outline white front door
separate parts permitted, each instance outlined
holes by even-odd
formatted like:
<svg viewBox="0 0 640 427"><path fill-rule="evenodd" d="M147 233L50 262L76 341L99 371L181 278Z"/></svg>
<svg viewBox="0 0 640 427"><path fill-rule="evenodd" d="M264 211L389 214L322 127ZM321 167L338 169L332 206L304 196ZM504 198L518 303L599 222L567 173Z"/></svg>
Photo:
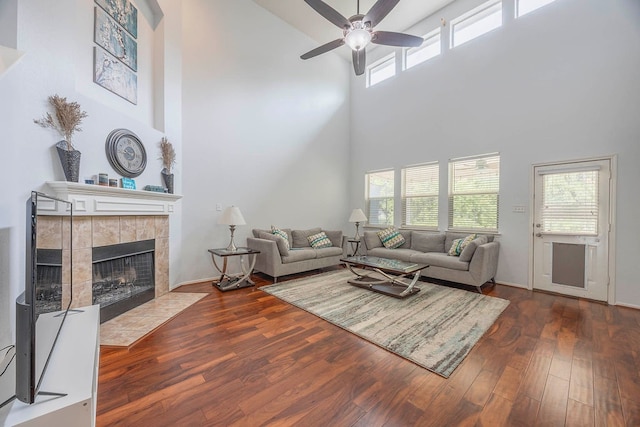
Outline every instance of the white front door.
<svg viewBox="0 0 640 427"><path fill-rule="evenodd" d="M533 288L600 301L607 301L609 278L610 189L611 177L611 159L575 162L534 167L533 279Z"/></svg>

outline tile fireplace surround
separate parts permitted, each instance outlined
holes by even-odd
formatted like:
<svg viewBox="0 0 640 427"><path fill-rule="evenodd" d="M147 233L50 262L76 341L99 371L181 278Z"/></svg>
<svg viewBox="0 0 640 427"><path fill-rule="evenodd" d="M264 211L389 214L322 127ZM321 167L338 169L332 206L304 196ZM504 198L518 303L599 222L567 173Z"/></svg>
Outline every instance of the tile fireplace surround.
<svg viewBox="0 0 640 427"><path fill-rule="evenodd" d="M92 248L116 244L155 239L155 258L154 262L155 294L156 298L169 292L169 216L173 211L174 203L182 197L178 195L132 190L66 182L47 182L46 193L64 200L73 201L73 271L72 280L73 298L72 307L92 305ZM59 236L69 233L69 221L67 217L56 216L57 206L50 206L51 216L46 209L38 214L38 248L62 249L63 265L68 265L70 252L68 247L55 247L62 240ZM69 285L68 269L63 269L63 295L69 296Z"/></svg>

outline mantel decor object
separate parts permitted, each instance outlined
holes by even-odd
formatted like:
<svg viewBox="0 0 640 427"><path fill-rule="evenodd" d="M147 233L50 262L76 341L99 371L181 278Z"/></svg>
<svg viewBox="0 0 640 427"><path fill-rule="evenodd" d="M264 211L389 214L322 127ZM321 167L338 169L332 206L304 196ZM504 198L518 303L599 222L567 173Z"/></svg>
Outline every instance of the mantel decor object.
<svg viewBox="0 0 640 427"><path fill-rule="evenodd" d="M34 122L44 128L51 128L56 130L64 139L58 142L55 146L59 156L66 180L72 182L78 182L81 153L76 149L72 143L73 134L82 130L80 126L83 119L87 117L87 113L81 109L80 105L76 102L69 102L66 97L62 97L56 94L49 97L48 101L55 114L47 113L42 119L34 119Z"/></svg>
<svg viewBox="0 0 640 427"><path fill-rule="evenodd" d="M62 166L66 181L75 182L79 182L79 174L81 155L80 151L73 149L69 150L67 142L63 140L58 142L55 146Z"/></svg>
<svg viewBox="0 0 640 427"><path fill-rule="evenodd" d="M164 183L167 189L168 193L173 194L174 192L174 175L171 171L176 162L175 158L176 154L172 144L166 137L162 137L160 144L161 157L163 168L161 171L161 175Z"/></svg>
<svg viewBox="0 0 640 427"><path fill-rule="evenodd" d="M114 129L108 136L106 140L105 147L106 154L110 164L120 175L130 178L134 178L138 176L145 170L147 162L147 157L145 148L140 139L132 132L126 129Z"/></svg>

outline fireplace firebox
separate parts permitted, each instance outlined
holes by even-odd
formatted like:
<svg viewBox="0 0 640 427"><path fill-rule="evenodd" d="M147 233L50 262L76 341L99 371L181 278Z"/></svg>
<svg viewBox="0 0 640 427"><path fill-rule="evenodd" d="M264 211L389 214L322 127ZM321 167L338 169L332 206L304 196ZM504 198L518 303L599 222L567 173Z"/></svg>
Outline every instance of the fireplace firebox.
<svg viewBox="0 0 640 427"><path fill-rule="evenodd" d="M92 282L92 298L93 304L99 304L101 321L103 323L139 305L151 300L155 297L154 264L155 239L97 247L93 247L92 262L93 277Z"/></svg>

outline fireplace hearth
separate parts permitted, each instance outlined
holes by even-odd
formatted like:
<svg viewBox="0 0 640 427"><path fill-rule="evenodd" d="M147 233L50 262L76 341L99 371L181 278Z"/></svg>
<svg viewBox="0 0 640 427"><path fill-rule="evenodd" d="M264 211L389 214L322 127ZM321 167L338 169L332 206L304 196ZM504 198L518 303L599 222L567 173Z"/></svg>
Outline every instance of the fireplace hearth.
<svg viewBox="0 0 640 427"><path fill-rule="evenodd" d="M155 297L154 264L155 240L151 239L127 243L123 243L92 248L92 267L93 271L92 288L92 303L100 305L101 324L139 305L151 300Z"/></svg>

